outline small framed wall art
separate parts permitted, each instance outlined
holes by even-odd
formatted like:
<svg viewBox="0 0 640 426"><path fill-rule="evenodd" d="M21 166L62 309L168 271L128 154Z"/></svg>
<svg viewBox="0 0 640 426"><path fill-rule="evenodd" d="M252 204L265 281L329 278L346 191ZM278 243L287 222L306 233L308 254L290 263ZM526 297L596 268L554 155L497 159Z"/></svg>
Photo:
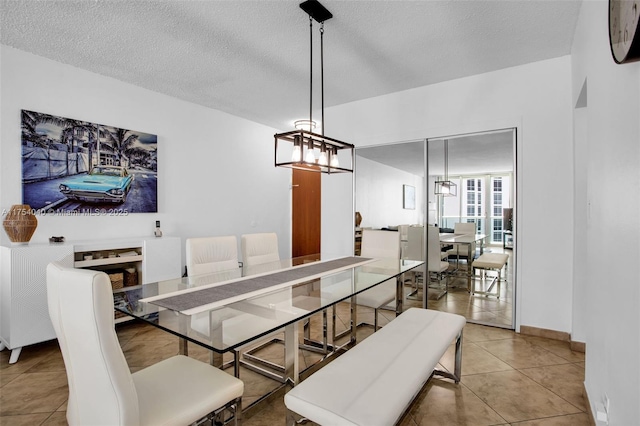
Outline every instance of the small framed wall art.
<svg viewBox="0 0 640 426"><path fill-rule="evenodd" d="M409 209L414 210L415 208L415 187L410 185L403 185L403 209Z"/></svg>

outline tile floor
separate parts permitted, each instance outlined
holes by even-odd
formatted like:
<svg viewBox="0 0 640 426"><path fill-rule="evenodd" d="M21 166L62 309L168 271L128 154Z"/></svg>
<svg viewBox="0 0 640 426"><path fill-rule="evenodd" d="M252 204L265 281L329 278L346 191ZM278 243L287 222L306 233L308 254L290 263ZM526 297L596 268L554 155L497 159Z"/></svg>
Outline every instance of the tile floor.
<svg viewBox="0 0 640 426"><path fill-rule="evenodd" d="M511 258L513 254L512 250L503 250L501 246L489 246L484 251L495 253L507 253L510 257L502 273L503 280L500 289L500 299L493 296L470 295L466 290L467 282L465 276L451 276L449 283L449 293L439 299L434 298L439 291L429 290L428 308L463 315L470 321L477 323L502 327L513 328L513 303L514 299L513 278L514 265ZM489 280L484 281L476 280L476 288L481 291L487 289L491 281ZM462 260L459 265L463 273L466 266L466 261ZM455 268L455 262L451 261L450 271ZM494 276L495 272L489 272L490 276ZM496 292L496 286L493 287L492 292ZM480 271L475 274L480 278Z"/></svg>
<svg viewBox="0 0 640 426"><path fill-rule="evenodd" d="M420 393L401 423L405 426L428 425L590 425L587 406L582 394L584 377L584 354L570 350L569 343L518 334L510 330L468 323L464 329L462 380L458 386L449 380L433 379ZM24 348L17 364L8 365L9 351L0 351L0 425L67 425L65 415L68 393L64 364L56 340ZM135 371L178 353L178 342L176 337L146 324L131 322L118 325L117 330L120 342L131 370ZM260 403L249 412L243 422L248 426L284 425L285 408L280 394L271 401ZM245 383L243 402L246 407L261 396L278 387L278 383L242 367L241 378ZM475 301L467 296L466 302L462 302L464 294L452 291L441 304L460 313L480 312L491 304L487 301ZM275 344L261 351L260 356L273 360L282 359L282 346ZM321 355L300 350L300 364L305 366L317 361ZM342 304L338 307L339 329L345 328L350 306ZM189 356L208 362L209 353L191 344ZM453 367L453 345L441 360L441 365L450 371ZM359 306L357 319L373 322L372 311ZM382 311L381 324L385 324L394 317L392 312ZM359 341L370 334L372 330L365 327L358 330ZM313 317L312 330L319 330L319 318ZM418 301L409 301L408 306L417 305ZM470 306L479 303L478 310Z"/></svg>

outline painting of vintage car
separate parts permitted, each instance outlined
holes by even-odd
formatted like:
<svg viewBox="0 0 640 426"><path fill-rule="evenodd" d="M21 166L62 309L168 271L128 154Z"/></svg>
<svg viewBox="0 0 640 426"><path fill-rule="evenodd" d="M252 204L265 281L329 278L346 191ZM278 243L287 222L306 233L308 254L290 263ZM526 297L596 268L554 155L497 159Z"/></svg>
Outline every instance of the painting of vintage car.
<svg viewBox="0 0 640 426"><path fill-rule="evenodd" d="M80 174L64 180L59 186L60 192L70 199L80 200L90 202L106 202L121 203L125 202L133 180L133 175L130 175L125 167L115 166L96 166L87 174Z"/></svg>

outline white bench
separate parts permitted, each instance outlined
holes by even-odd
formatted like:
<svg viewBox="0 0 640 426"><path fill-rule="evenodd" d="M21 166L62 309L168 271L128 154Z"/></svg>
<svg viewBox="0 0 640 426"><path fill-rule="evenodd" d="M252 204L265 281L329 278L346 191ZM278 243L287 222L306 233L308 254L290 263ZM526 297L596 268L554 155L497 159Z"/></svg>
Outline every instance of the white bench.
<svg viewBox="0 0 640 426"><path fill-rule="evenodd" d="M500 253L485 253L472 262L472 268L474 277L475 277L475 269L497 271L497 277L494 278L486 291L476 291L476 282L474 278L470 293L474 294L480 294L489 296L490 295L495 296L499 299L500 295L501 271L508 261L509 255ZM497 291L494 293L490 292L497 282Z"/></svg>
<svg viewBox="0 0 640 426"><path fill-rule="evenodd" d="M463 316L431 310L410 308L378 331L309 377L286 394L284 399L287 410L287 425L294 424L301 416L321 425L392 425L399 421L413 400L434 373L460 382L462 330L466 322ZM453 340L456 344L454 373L434 369Z"/></svg>

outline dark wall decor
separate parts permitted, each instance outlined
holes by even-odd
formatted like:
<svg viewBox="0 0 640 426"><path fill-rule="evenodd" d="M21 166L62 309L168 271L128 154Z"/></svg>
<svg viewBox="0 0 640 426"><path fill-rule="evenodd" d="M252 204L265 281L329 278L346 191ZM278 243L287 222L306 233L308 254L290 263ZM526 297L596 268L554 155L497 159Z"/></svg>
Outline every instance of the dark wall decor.
<svg viewBox="0 0 640 426"><path fill-rule="evenodd" d="M32 209L47 212L67 212L71 214L89 214L112 213L120 214L157 212L157 135L26 110L21 111L22 144L22 182L23 204L29 204Z"/></svg>

